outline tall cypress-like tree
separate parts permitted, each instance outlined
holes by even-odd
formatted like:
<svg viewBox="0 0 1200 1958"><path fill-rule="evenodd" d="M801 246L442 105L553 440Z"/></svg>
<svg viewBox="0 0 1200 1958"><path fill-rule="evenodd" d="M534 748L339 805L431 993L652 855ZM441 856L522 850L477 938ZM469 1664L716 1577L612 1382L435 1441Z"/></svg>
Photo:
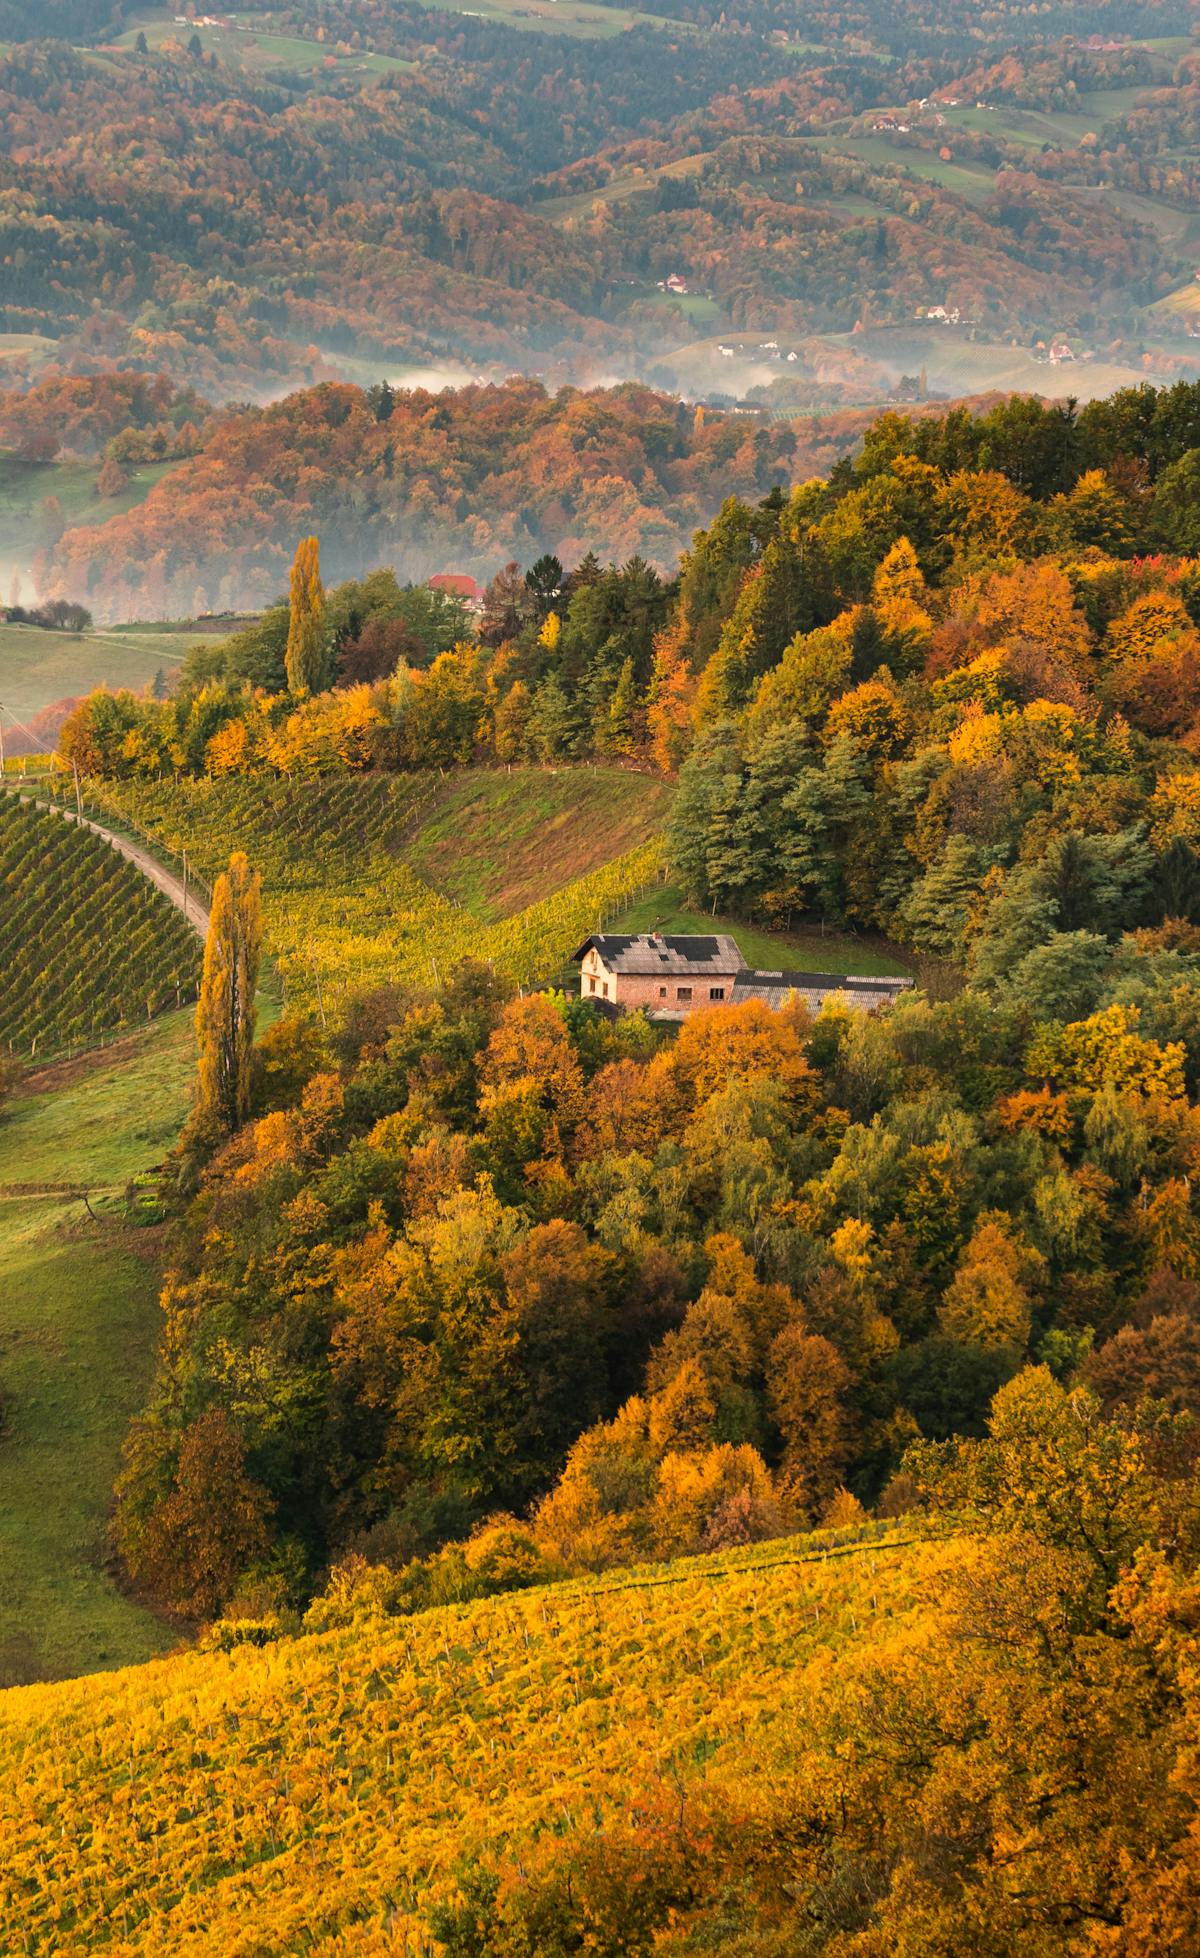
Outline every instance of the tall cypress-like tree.
<svg viewBox="0 0 1200 1958"><path fill-rule="evenodd" d="M260 876L251 870L245 853L232 854L227 872L217 878L205 948L203 975L197 1014L199 1053L197 1098L192 1123L202 1134L234 1131L246 1121L250 1107L251 1061L255 1023L255 996L261 944Z"/></svg>
<svg viewBox="0 0 1200 1958"><path fill-rule="evenodd" d="M327 678L326 664L325 594L320 575L319 542L315 535L301 540L297 547L290 575L289 626L286 653L286 672L289 691L293 693L320 691Z"/></svg>

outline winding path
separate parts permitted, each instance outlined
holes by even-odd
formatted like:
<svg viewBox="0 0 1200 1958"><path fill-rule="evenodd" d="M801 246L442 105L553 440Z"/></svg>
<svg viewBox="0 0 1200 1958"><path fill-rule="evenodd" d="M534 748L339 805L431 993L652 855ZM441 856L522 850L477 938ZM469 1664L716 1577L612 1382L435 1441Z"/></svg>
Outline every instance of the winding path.
<svg viewBox="0 0 1200 1958"><path fill-rule="evenodd" d="M202 940L206 938L209 924L209 908L193 885L185 886L183 878L160 862L150 849L90 818L81 816L65 805L48 802L36 797L22 797L70 822L78 824L103 838L139 869L142 873L182 914Z"/></svg>

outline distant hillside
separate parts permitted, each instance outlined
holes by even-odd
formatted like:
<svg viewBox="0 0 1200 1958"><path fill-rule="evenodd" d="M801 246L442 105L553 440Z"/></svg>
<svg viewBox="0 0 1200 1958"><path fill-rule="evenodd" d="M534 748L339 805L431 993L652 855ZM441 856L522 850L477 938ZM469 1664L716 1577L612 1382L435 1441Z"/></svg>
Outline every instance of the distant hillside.
<svg viewBox="0 0 1200 1958"><path fill-rule="evenodd" d="M870 1533L843 1548L835 1537L766 1544L722 1556L447 1608L392 1622L370 1616L323 1636L179 1656L130 1671L0 1696L0 1817L9 1849L0 1943L30 1953L228 1953L399 1954L426 1951L431 1907L503 1851L520 1862L557 1841L567 1846L663 1819L699 1849L708 1828L703 1804L748 1792L749 1779L798 1760L791 1711L835 1671L849 1684L886 1650L920 1654L933 1629L927 1610L931 1581L962 1557L955 1548ZM51 1831L53 1875L39 1851Z"/></svg>
<svg viewBox="0 0 1200 1958"><path fill-rule="evenodd" d="M41 583L46 594L78 596L100 618L159 617L268 603L284 588L297 535L319 531L326 576L334 581L386 562L416 581L449 568L489 577L510 557L528 563L550 550L571 566L589 549L620 562L638 553L670 569L693 532L731 491L761 495L793 473L797 439L787 425L715 416L706 421L677 400L634 386L552 394L533 380L434 394L418 390L387 400L346 385L320 387L221 420L198 454L176 467L143 503L113 521L72 527L42 557Z"/></svg>

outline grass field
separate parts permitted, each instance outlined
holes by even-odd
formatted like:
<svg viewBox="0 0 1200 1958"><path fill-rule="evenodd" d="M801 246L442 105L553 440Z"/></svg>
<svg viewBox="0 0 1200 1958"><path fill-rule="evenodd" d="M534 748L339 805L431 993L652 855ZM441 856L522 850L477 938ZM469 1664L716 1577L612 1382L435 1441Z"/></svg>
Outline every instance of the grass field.
<svg viewBox="0 0 1200 1958"><path fill-rule="evenodd" d="M186 1653L112 1676L30 1688L0 1697L0 1816L9 1882L0 1899L0 1944L34 1958L107 1950L138 1958L174 1954L410 1954L429 1952L427 1912L465 1866L629 1824L643 1803L667 1805L678 1829L694 1803L786 1802L787 1779L810 1774L811 1705L825 1708L834 1672L843 1691L868 1693L880 1667L929 1663L941 1628L931 1605L941 1580L970 1554L966 1548L875 1528L853 1535L783 1539L713 1556L433 1610L405 1620L363 1619L340 1630L220 1654ZM649 1952L651 1941L616 1943L598 1934L587 1950Z"/></svg>
<svg viewBox="0 0 1200 1958"><path fill-rule="evenodd" d="M127 688L140 692L153 681L160 668L167 677L194 643L211 643L210 635L121 628L77 634L63 633L36 627L0 623L0 709L7 729L53 703L103 685L114 689Z"/></svg>
<svg viewBox="0 0 1200 1958"><path fill-rule="evenodd" d="M163 1159L184 1119L193 1060L191 1015L177 1014L103 1052L35 1077L0 1119L0 1390L7 1419L0 1449L0 1685L140 1662L172 1643L166 1627L120 1592L105 1566L106 1518L128 1419L144 1402L158 1330L157 1231L125 1223L120 1192L128 1182ZM92 1191L93 1222L75 1188Z"/></svg>
<svg viewBox="0 0 1200 1958"><path fill-rule="evenodd" d="M673 793L664 781L610 769L539 771L519 769L508 775L499 771L473 772L452 781L405 847L405 856L420 877L488 923L521 911L555 887L586 875L603 862L643 843L666 819Z"/></svg>
<svg viewBox="0 0 1200 1958"><path fill-rule="evenodd" d="M114 497L101 497L96 488L97 464L90 462L37 462L25 460L8 451L0 451L0 573L5 581L0 597L8 597L8 583L15 569L27 581L32 558L45 540L42 506L49 498L57 499L65 525L98 524L141 503L152 487L174 466L170 461L145 465L131 472L126 488Z"/></svg>
<svg viewBox="0 0 1200 1958"><path fill-rule="evenodd" d="M1189 281L1178 289L1157 302L1152 310L1158 313L1185 319L1200 319L1200 277Z"/></svg>
<svg viewBox="0 0 1200 1958"><path fill-rule="evenodd" d="M274 31L270 26L270 16L239 15L234 25L184 27L156 15L134 20L112 45L123 50L132 50L139 32L144 33L148 47L156 52L169 42L184 47L195 31L206 54L214 54L227 65L259 78L281 74L310 75L321 69L332 75L379 75L410 70L415 64L398 57L346 48L339 50L333 41L324 42Z"/></svg>
<svg viewBox="0 0 1200 1958"><path fill-rule="evenodd" d="M902 975L910 969L884 949L866 944L855 936L815 928L788 933L769 932L729 917L688 909L678 888L665 885L651 891L611 921L607 929L621 933L636 933L654 930L667 934L703 934L726 931L734 936L748 964L761 969L787 969L851 975Z"/></svg>
<svg viewBox="0 0 1200 1958"><path fill-rule="evenodd" d="M637 166L615 172L605 184L591 190L541 200L532 207L548 221L559 223L588 212L595 203L618 202L633 195L652 192L659 181L665 178L680 178L699 174L712 152L700 152L650 170ZM652 286L636 289L654 295L657 289Z"/></svg>
<svg viewBox="0 0 1200 1958"><path fill-rule="evenodd" d="M422 6L437 7L524 31L560 33L575 38L605 39L611 38L633 26L648 26L680 33L702 31L678 21L621 7L589 5L587 0L480 0L473 6L460 5L459 0L418 0Z"/></svg>
<svg viewBox="0 0 1200 1958"><path fill-rule="evenodd" d="M0 333L0 365L7 361L19 359L39 363L52 357L56 350L57 342L45 336L36 334Z"/></svg>

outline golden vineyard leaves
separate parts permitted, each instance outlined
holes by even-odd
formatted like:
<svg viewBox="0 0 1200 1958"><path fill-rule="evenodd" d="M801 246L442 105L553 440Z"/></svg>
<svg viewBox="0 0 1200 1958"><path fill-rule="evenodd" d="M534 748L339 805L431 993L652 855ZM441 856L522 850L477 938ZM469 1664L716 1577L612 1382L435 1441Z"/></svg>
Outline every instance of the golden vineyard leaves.
<svg viewBox="0 0 1200 1958"><path fill-rule="evenodd" d="M31 1954L216 1954L317 1953L397 1958L429 1949L423 1928L431 1901L451 1894L462 1859L622 1821L641 1790L726 1791L796 1754L805 1693L825 1690L832 1665L926 1642L928 1588L967 1551L874 1526L843 1540L834 1533L437 1610L400 1622L367 1617L340 1631L220 1652L191 1652L125 1672L14 1690L0 1698L0 1823L6 1847L0 1949Z"/></svg>

